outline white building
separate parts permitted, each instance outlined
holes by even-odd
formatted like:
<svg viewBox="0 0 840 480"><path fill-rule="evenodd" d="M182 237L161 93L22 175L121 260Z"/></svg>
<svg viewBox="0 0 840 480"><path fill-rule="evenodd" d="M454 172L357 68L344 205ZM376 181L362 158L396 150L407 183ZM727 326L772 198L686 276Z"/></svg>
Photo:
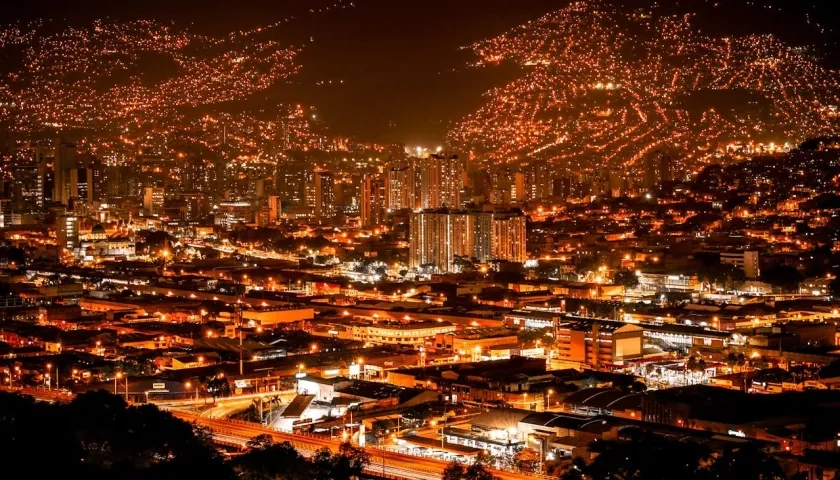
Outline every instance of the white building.
<svg viewBox="0 0 840 480"><path fill-rule="evenodd" d="M720 257L720 262L723 264L733 265L744 271L746 278L756 278L760 275L759 264L759 253L756 251L740 251L738 252L721 252Z"/></svg>

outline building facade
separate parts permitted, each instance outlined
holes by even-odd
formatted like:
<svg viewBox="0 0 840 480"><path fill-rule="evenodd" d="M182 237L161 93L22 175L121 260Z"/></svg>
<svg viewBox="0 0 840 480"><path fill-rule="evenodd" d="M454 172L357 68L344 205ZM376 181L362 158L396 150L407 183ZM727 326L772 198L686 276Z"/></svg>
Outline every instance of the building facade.
<svg viewBox="0 0 840 480"><path fill-rule="evenodd" d="M526 259L526 243L525 218L521 213L515 212L496 213L453 210L415 211L410 218L410 267L432 266L436 270L447 272L456 270L456 257L462 257L480 262L495 260L522 262Z"/></svg>

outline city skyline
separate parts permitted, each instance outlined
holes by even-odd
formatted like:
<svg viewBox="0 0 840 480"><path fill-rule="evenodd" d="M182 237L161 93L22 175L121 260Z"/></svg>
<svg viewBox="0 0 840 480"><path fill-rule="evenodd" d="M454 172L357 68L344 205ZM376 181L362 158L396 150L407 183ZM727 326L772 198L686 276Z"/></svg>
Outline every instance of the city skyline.
<svg viewBox="0 0 840 480"><path fill-rule="evenodd" d="M834 20L818 2L722 0L536 0L227 2L95 1L83 5L52 1L0 6L0 89L0 432L0 461L9 471L40 478L200 478L204 480L819 480L840 479L840 73ZM45 465L22 461L43 450L51 455Z"/></svg>

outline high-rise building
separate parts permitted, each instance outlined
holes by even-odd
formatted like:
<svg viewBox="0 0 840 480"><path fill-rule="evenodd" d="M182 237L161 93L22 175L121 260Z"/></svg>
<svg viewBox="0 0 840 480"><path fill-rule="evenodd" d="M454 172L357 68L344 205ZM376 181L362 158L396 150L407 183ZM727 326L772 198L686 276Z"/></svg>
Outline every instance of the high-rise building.
<svg viewBox="0 0 840 480"><path fill-rule="evenodd" d="M106 181L103 192L107 197L117 197L121 198L128 197L136 198L144 194L144 191L141 187L137 173L131 166L125 165L111 165L106 167L105 174Z"/></svg>
<svg viewBox="0 0 840 480"><path fill-rule="evenodd" d="M410 267L417 267L433 266L437 270L447 272L453 270L455 257L460 256L473 257L476 231L475 224L476 217L471 214L445 210L438 211L425 211L412 213L410 219Z"/></svg>
<svg viewBox="0 0 840 480"><path fill-rule="evenodd" d="M386 173L385 187L386 191L385 196L386 209L391 212L406 209L415 209L417 205L415 191L415 173L413 168L409 166L390 168Z"/></svg>
<svg viewBox="0 0 840 480"><path fill-rule="evenodd" d="M760 275L759 260L759 251L749 250L751 251L721 252L720 257L720 262L723 264L733 265L743 270L747 278L756 278Z"/></svg>
<svg viewBox="0 0 840 480"><path fill-rule="evenodd" d="M512 200L511 195L513 188L513 180L514 174L507 168L500 168L498 169L494 169L490 174L492 190L492 203L497 204L509 204Z"/></svg>
<svg viewBox="0 0 840 480"><path fill-rule="evenodd" d="M219 209L215 215L214 222L217 225L221 225L230 230L236 224L244 224L251 223L255 218L252 202L244 201L227 200L219 203Z"/></svg>
<svg viewBox="0 0 840 480"><path fill-rule="evenodd" d="M324 170L318 170L314 172L314 204L315 218L319 221L332 219L336 213L336 208L334 188L334 178L332 173Z"/></svg>
<svg viewBox="0 0 840 480"><path fill-rule="evenodd" d="M54 159L50 149L43 147L33 147L33 162L38 170L39 182L39 208L43 208L48 203L52 202L54 190L54 176L53 165Z"/></svg>
<svg viewBox="0 0 840 480"><path fill-rule="evenodd" d="M144 213L148 216L160 215L163 213L164 203L164 188L160 187L146 187L144 190L144 199L143 203Z"/></svg>
<svg viewBox="0 0 840 480"><path fill-rule="evenodd" d="M209 196L201 192L182 192L177 195L178 200L182 204L181 213L181 218L185 220L195 220L200 218L210 211L209 204Z"/></svg>
<svg viewBox="0 0 840 480"><path fill-rule="evenodd" d="M572 179L568 177L562 177L553 180L553 188L552 195L556 197L560 197L565 199L571 196L572 192Z"/></svg>
<svg viewBox="0 0 840 480"><path fill-rule="evenodd" d="M280 219L281 211L281 202L280 197L276 195L268 196L269 219L269 223L273 225Z"/></svg>
<svg viewBox="0 0 840 480"><path fill-rule="evenodd" d="M307 204L305 191L308 184L308 177L310 173L303 162L291 162L287 163L278 164L276 174L276 189L282 200L285 203L296 205L302 205Z"/></svg>
<svg viewBox="0 0 840 480"><path fill-rule="evenodd" d="M492 245L492 258L500 260L504 260L523 263L527 259L526 240L526 219L521 213L500 213L493 215L492 222L492 233L491 237Z"/></svg>
<svg viewBox="0 0 840 480"><path fill-rule="evenodd" d="M670 155L665 151L657 150L645 157L644 164L644 187L650 189L663 182L674 180L674 164Z"/></svg>
<svg viewBox="0 0 840 480"><path fill-rule="evenodd" d="M457 155L448 155L432 154L420 160L420 179L421 209L460 208L460 193L463 178L461 164Z"/></svg>
<svg viewBox="0 0 840 480"><path fill-rule="evenodd" d="M380 225L384 223L385 203L385 185L378 175L367 175L362 181L362 188L360 210L361 222L362 226L367 227L376 225Z"/></svg>
<svg viewBox="0 0 840 480"><path fill-rule="evenodd" d="M413 212L410 219L410 267L418 267L430 265L441 271L453 271L455 264L455 257L464 257L482 262L488 261L492 259L522 262L526 259L525 236L525 217L519 212L490 213L492 212L449 210L444 209Z"/></svg>
<svg viewBox="0 0 840 480"><path fill-rule="evenodd" d="M94 191L93 168L74 168L69 171L69 183L70 191L69 196L83 202L92 203L94 198Z"/></svg>
<svg viewBox="0 0 840 480"><path fill-rule="evenodd" d="M61 255L61 250L66 249L72 251L77 247L79 240L79 219L77 216L67 215L56 217L56 244L59 249L59 255Z"/></svg>
<svg viewBox="0 0 840 480"><path fill-rule="evenodd" d="M518 202L522 202L526 200L528 196L528 193L526 187L526 174L522 172L516 172L514 175L513 181L511 185L511 191L510 195L511 201Z"/></svg>
<svg viewBox="0 0 840 480"><path fill-rule="evenodd" d="M71 195L70 180L69 171L77 167L76 156L76 145L59 139L56 143L53 166L54 174L53 201L61 203L66 205Z"/></svg>
<svg viewBox="0 0 840 480"><path fill-rule="evenodd" d="M543 161L532 161L526 171L526 182L527 186L526 199L530 201L548 198L552 195L552 179L547 162Z"/></svg>
<svg viewBox="0 0 840 480"><path fill-rule="evenodd" d="M44 177L41 170L37 164L14 165L13 172L12 197L14 201L13 210L17 213L30 213L42 210L44 205L44 198L43 194L44 184Z"/></svg>

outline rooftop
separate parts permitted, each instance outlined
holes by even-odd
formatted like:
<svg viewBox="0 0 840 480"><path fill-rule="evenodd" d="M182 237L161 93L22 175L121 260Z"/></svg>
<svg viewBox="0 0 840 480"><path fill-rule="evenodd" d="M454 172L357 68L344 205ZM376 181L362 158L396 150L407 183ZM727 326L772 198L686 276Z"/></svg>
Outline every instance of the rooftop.
<svg viewBox="0 0 840 480"><path fill-rule="evenodd" d="M570 394L562 401L567 404L592 408L597 408L603 410L627 410L629 409L640 410L642 406L642 399L647 395L643 393L629 393L621 390L610 388L589 388Z"/></svg>

